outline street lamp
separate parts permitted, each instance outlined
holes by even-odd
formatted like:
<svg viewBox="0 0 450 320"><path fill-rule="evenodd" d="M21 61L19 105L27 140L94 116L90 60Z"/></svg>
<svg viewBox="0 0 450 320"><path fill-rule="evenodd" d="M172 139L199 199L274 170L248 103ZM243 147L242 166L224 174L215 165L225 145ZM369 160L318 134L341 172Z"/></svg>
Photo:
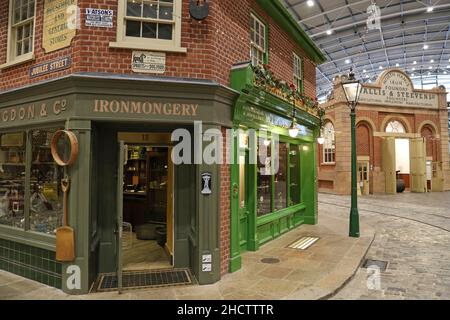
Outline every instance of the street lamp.
<svg viewBox="0 0 450 320"><path fill-rule="evenodd" d="M351 178L351 202L350 219L349 236L358 238L360 236L359 225L359 214L357 204L357 175L356 164L357 160L356 149L356 110L362 87L360 81L356 79L352 69L351 68L347 79L341 83L351 112L350 114L351 118L351 169L352 173Z"/></svg>

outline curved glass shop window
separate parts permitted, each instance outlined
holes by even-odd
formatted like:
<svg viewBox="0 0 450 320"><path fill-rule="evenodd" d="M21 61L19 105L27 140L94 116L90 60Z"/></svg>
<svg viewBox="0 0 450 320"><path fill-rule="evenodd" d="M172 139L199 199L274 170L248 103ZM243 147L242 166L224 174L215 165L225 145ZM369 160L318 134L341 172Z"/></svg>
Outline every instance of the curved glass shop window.
<svg viewBox="0 0 450 320"><path fill-rule="evenodd" d="M63 193L61 189L61 180L64 174L63 168L57 165L54 161L51 154L51 140L57 129L40 129L31 132L32 144L32 158L30 188L30 230L48 234L55 234L56 228L62 225L62 219L63 213L62 209L63 199Z"/></svg>
<svg viewBox="0 0 450 320"><path fill-rule="evenodd" d="M273 160L278 161L278 170L275 175L275 211L287 208L287 182L288 178L287 173L288 145L285 143L279 143L278 158Z"/></svg>
<svg viewBox="0 0 450 320"><path fill-rule="evenodd" d="M272 182L271 157L271 143L268 141L261 138L260 137L258 145L257 186L257 216L262 216L268 214L272 212ZM261 147L265 148L266 152L266 157L260 157L261 154L264 154L261 149Z"/></svg>
<svg viewBox="0 0 450 320"><path fill-rule="evenodd" d="M17 132L15 133L5 133L0 135L0 224L23 229L25 221L24 216L24 208L26 157L26 136L25 132Z"/></svg>

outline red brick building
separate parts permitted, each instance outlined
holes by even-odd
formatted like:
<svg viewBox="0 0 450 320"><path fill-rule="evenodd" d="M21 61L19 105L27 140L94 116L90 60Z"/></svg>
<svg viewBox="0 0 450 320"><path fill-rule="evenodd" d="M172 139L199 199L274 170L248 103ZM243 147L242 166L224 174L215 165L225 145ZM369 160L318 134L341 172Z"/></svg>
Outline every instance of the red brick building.
<svg viewBox="0 0 450 320"><path fill-rule="evenodd" d="M235 64L251 60L254 65L267 64L276 78L295 84L305 97L315 98L316 65L325 59L278 1L247 0L233 1L210 1L200 9L188 1L30 0L5 0L0 3L0 136L1 140L0 175L1 197L12 192L17 199L13 207L5 204L0 219L0 268L46 283L72 293L85 293L100 273L114 272L118 267L117 253L124 243L116 240L118 229L130 226L121 224L121 218L134 229L144 224L141 233L155 233L155 228L165 226L164 249L169 257L167 264L172 267L188 268L202 284L215 282L230 269L231 168L228 164L172 166L168 154L172 147L169 133L176 129L194 132L194 122L202 120L204 130L218 129L226 141L225 129L233 127L234 104L241 92L231 89L230 74ZM55 259L55 232L62 223L63 194L59 181L67 173L71 180L68 202L68 222L75 230L75 261L61 261ZM54 133L60 129L75 132L79 145L78 160L66 170L56 166L46 150ZM213 197L201 196L200 173L212 173ZM117 172L124 175L124 195L117 193ZM118 152L128 155L124 173L118 164ZM159 176L152 176L152 164L165 172ZM155 197L165 203L162 207L152 206ZM128 153L118 144L118 139L128 145ZM156 191L156 182L164 186L164 192ZM224 146L226 155L231 150Z"/></svg>
<svg viewBox="0 0 450 320"><path fill-rule="evenodd" d="M438 87L432 90L415 90L408 75L399 69L391 69L382 73L375 84L364 84L357 110L357 166L359 191L364 195L376 193L396 193L398 180L400 189L416 192L444 191L450 189L450 176L448 142L448 118L446 97L447 93L444 87ZM340 194L351 194L351 165L350 154L351 148L349 111L341 85L341 79L335 79L334 91L330 100L321 106L327 110L323 130L325 142L319 149L319 191Z"/></svg>

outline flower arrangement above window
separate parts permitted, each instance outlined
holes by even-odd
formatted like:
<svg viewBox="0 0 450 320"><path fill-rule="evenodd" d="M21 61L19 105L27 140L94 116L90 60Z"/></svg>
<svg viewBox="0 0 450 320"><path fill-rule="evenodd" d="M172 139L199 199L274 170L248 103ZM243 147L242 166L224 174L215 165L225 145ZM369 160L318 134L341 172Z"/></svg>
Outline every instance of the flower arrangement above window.
<svg viewBox="0 0 450 320"><path fill-rule="evenodd" d="M276 78L267 65L263 64L264 65L253 66L254 76L254 82L255 86L259 87L283 100L284 100L290 103L294 103L298 107L303 107L307 111L311 113L316 112L320 110L317 98L314 99L302 94L293 83L288 84L286 81L282 80Z"/></svg>

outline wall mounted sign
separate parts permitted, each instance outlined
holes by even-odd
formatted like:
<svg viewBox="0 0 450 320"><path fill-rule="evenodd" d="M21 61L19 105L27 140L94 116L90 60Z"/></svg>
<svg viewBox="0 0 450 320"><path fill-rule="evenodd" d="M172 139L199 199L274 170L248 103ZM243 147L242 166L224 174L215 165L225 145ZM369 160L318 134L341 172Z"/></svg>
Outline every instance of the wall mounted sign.
<svg viewBox="0 0 450 320"><path fill-rule="evenodd" d="M91 27L99 27L112 28L113 26L113 10L105 9L100 9L86 8L86 16L85 25Z"/></svg>
<svg viewBox="0 0 450 320"><path fill-rule="evenodd" d="M33 78L44 75L50 73L66 69L70 67L72 62L71 57L67 57L59 58L59 59L44 63L31 67L29 73L31 78Z"/></svg>
<svg viewBox="0 0 450 320"><path fill-rule="evenodd" d="M376 104L395 106L416 107L420 107L434 109L438 109L439 105L438 99L438 95L433 93L415 90L411 81L406 75L399 71L393 70L384 74L381 79L381 87L380 84L372 86L363 86L359 102L361 103Z"/></svg>
<svg viewBox="0 0 450 320"><path fill-rule="evenodd" d="M201 185L202 191L201 189L201 194L206 195L211 195L212 193L212 189L211 191L212 185L212 174L208 172L201 174Z"/></svg>
<svg viewBox="0 0 450 320"><path fill-rule="evenodd" d="M158 52L138 51L132 51L132 69L134 72L149 73L161 74L165 73L166 65L166 54Z"/></svg>
<svg viewBox="0 0 450 320"><path fill-rule="evenodd" d="M70 46L72 40L76 34L76 27L78 17L77 0L44 0L44 6L43 29L42 46L47 54L48 53Z"/></svg>
<svg viewBox="0 0 450 320"><path fill-rule="evenodd" d="M0 123L11 123L19 121L26 121L61 116L68 111L70 107L69 100L66 98L62 98L58 99L38 102L25 105L20 105L0 110Z"/></svg>
<svg viewBox="0 0 450 320"><path fill-rule="evenodd" d="M93 107L93 113L128 114L133 115L133 114L156 115L188 117L194 117L198 116L199 110L199 105L195 104L164 102L153 101L149 100L145 101L127 100L123 100L95 99Z"/></svg>

